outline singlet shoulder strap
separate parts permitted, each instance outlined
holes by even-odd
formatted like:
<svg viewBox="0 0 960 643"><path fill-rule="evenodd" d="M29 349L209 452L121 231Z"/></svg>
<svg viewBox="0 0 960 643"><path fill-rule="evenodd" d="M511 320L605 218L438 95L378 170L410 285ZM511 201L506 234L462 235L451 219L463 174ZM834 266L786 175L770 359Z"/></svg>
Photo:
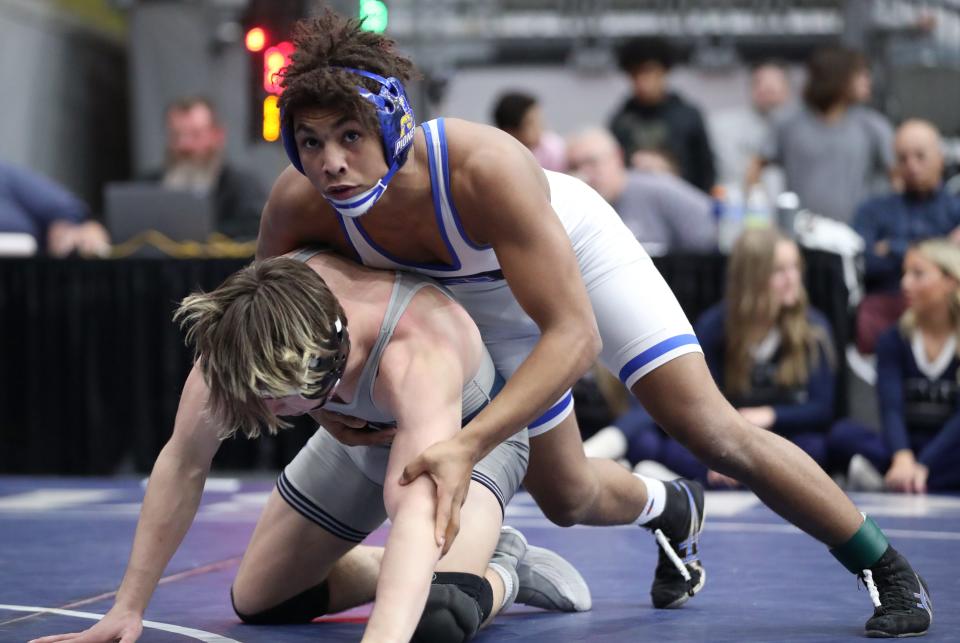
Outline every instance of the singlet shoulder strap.
<svg viewBox="0 0 960 643"><path fill-rule="evenodd" d="M289 254L288 256L293 259L306 263L311 258L322 253L329 253L333 252L333 249L322 245L315 245L301 248Z"/></svg>
<svg viewBox="0 0 960 643"><path fill-rule="evenodd" d="M379 363L400 319L414 296L425 287L433 287L452 300L452 296L438 284L419 276L415 276L402 272L397 272L393 289L376 341L369 355L363 371L358 381L356 390L367 396L372 406L376 406L373 402L373 392L376 376L379 371Z"/></svg>

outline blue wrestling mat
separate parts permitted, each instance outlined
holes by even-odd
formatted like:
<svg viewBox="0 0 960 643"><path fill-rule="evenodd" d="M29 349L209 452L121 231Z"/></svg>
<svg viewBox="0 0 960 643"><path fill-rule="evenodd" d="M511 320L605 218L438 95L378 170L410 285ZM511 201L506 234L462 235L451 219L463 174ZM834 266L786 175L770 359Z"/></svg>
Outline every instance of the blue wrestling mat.
<svg viewBox="0 0 960 643"><path fill-rule="evenodd" d="M509 508L507 522L524 531L530 543L554 549L578 567L592 588L593 611L579 614L553 614L517 605L477 637L476 641L627 642L637 641L722 642L863 641L863 623L873 610L868 594L818 543L793 528L745 492L708 493L706 529L700 542L708 579L702 592L679 610L653 610L648 593L657 554L653 537L637 527L559 529L548 522L526 494L519 494ZM0 642L22 642L35 637L84 629L109 609L127 561L143 491L140 479L40 478L0 477ZM166 572L146 614L147 622L141 642L282 643L298 641L359 641L367 609L360 609L304 626L246 626L231 611L228 589L273 481L211 479L196 522ZM861 509L869 513L929 582L936 618L926 640L960 642L960 498L945 496L914 497L864 494L854 496ZM384 529L370 536L371 543L383 543Z"/></svg>

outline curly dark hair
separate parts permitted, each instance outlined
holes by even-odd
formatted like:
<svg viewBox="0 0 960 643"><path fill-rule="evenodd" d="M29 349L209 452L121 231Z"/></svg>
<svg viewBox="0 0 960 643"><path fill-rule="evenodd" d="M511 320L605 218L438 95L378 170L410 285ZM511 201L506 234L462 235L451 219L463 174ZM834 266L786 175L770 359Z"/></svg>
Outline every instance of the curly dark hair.
<svg viewBox="0 0 960 643"><path fill-rule="evenodd" d="M808 75L803 95L805 103L817 112L825 113L843 101L849 100L853 76L865 66L865 59L855 51L844 47L834 46L815 50L807 62Z"/></svg>
<svg viewBox="0 0 960 643"><path fill-rule="evenodd" d="M630 74L647 63L653 62L661 65L665 70L669 70L676 61L677 53L672 45L668 40L658 37L643 38L639 37L627 40L617 48L617 59L619 68L625 73Z"/></svg>
<svg viewBox="0 0 960 643"><path fill-rule="evenodd" d="M337 67L349 67L371 72L386 77L395 77L403 83L418 75L412 62L395 51L395 42L379 34L361 30L362 20L344 17L327 8L320 16L300 21L294 26L293 39L295 47L291 63L282 70L280 108L284 116L284 127L290 127L296 110L304 108L336 109L357 120L365 127L373 131L380 131L374 106L358 94L357 85L361 84L376 95L382 87L374 81Z"/></svg>

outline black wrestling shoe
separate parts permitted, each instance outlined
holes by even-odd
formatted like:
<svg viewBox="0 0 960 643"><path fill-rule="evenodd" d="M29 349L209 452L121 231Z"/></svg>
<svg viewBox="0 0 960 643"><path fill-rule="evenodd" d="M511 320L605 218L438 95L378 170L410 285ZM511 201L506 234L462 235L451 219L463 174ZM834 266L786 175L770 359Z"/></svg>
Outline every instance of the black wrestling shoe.
<svg viewBox="0 0 960 643"><path fill-rule="evenodd" d="M660 547L658 561L651 590L653 606L658 609L679 608L698 592L705 583L705 572L699 560L699 535L702 530L704 515L704 491L702 485L692 480L679 479L664 482L666 490L666 505L662 515L642 526L652 531Z"/></svg>
<svg viewBox="0 0 960 643"><path fill-rule="evenodd" d="M865 636L877 638L899 638L925 635L932 621L933 607L925 582L912 568L906 559L889 545L884 554L871 568L864 570L859 576L867 588L874 605L874 615L865 623Z"/></svg>

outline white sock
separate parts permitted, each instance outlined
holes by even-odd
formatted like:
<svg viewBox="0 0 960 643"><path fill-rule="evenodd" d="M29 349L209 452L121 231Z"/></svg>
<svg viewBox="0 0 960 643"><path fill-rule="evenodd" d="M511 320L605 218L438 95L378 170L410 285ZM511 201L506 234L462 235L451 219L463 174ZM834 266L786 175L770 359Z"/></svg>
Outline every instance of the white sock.
<svg viewBox="0 0 960 643"><path fill-rule="evenodd" d="M499 564L491 561L488 565L502 580L504 587L504 596L498 609L497 613L501 612L509 608L514 603L519 587L515 585L514 577L506 568Z"/></svg>
<svg viewBox="0 0 960 643"><path fill-rule="evenodd" d="M636 473L632 474L639 479L645 484L647 492L647 502L639 516L635 522L638 525L644 525L661 515L665 507L666 499L666 490L663 481Z"/></svg>
<svg viewBox="0 0 960 643"><path fill-rule="evenodd" d="M602 429L589 438L584 443L584 450L587 457L592 458L620 459L626 455L628 447L626 437L620 429L612 425Z"/></svg>

